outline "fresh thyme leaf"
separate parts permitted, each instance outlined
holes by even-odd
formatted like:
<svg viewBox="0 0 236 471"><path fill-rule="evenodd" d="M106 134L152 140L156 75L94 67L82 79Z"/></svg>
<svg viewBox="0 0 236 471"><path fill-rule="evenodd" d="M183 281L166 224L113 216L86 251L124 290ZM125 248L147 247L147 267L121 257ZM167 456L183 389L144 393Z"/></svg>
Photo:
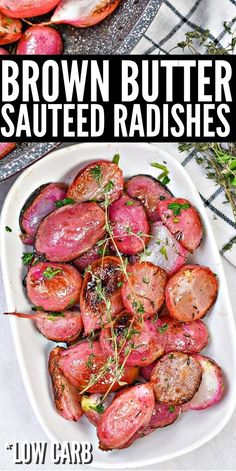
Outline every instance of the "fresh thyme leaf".
<svg viewBox="0 0 236 471"><path fill-rule="evenodd" d="M135 202L131 200L128 201L124 204L127 206L131 206L135 204Z"/></svg>
<svg viewBox="0 0 236 471"><path fill-rule="evenodd" d="M163 245L159 251L164 257L167 261L168 259L167 250L165 246Z"/></svg>
<svg viewBox="0 0 236 471"><path fill-rule="evenodd" d="M50 280L55 276L62 273L62 269L50 267L50 266L46 268L43 273L44 278L46 278Z"/></svg>
<svg viewBox="0 0 236 471"><path fill-rule="evenodd" d="M30 309L33 311L43 311L44 310L43 307L39 306L34 306Z"/></svg>
<svg viewBox="0 0 236 471"><path fill-rule="evenodd" d="M64 206L68 204L73 204L76 202L73 199L69 198L64 198L66 199L59 200L55 202L56 209L57 208L59 208Z"/></svg>
<svg viewBox="0 0 236 471"><path fill-rule="evenodd" d="M166 332L168 328L168 324L166 323L165 323L160 327L158 328L158 332L163 333L165 333Z"/></svg>
<svg viewBox="0 0 236 471"><path fill-rule="evenodd" d="M65 314L62 312L51 312L47 317L48 320L55 321L57 317L65 317Z"/></svg>
<svg viewBox="0 0 236 471"><path fill-rule="evenodd" d="M30 265L34 259L35 257L35 253L31 252L32 253L23 253L22 257L21 257L23 265Z"/></svg>
<svg viewBox="0 0 236 471"><path fill-rule="evenodd" d="M122 287L123 286L123 282L121 281L120 280L117 284L117 287Z"/></svg>
<svg viewBox="0 0 236 471"><path fill-rule="evenodd" d="M90 169L90 173L98 185L100 185L102 174L102 170L100 165L97 165L95 166Z"/></svg>
<svg viewBox="0 0 236 471"><path fill-rule="evenodd" d="M168 407L169 412L172 413L175 411L175 406L171 405Z"/></svg>
<svg viewBox="0 0 236 471"><path fill-rule="evenodd" d="M120 158L120 154L115 154L112 160L112 162L116 164L117 166L119 164Z"/></svg>
<svg viewBox="0 0 236 471"><path fill-rule="evenodd" d="M168 209L171 209L174 215L175 216L176 216L180 215L182 210L190 208L191 205L188 203L181 203L173 202L168 205Z"/></svg>
<svg viewBox="0 0 236 471"><path fill-rule="evenodd" d="M105 193L109 193L114 187L114 184L111 179L105 186L103 190Z"/></svg>
<svg viewBox="0 0 236 471"><path fill-rule="evenodd" d="M9 226L5 226L6 233L7 232L12 232L12 230Z"/></svg>

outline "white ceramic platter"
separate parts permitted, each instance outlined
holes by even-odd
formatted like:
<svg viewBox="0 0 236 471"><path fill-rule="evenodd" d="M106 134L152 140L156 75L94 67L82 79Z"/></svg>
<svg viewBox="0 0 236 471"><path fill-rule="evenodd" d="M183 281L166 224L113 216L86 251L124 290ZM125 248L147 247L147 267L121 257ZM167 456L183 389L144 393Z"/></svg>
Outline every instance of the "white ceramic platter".
<svg viewBox="0 0 236 471"><path fill-rule="evenodd" d="M106 453L98 450L95 430L83 417L79 423L72 423L64 420L58 415L53 406L49 378L47 372L47 362L48 354L53 345L37 332L32 323L27 320L12 318L11 323L19 364L29 398L40 424L49 438L54 441L90 440L94 448L94 460L92 467L105 469L126 468L136 468L164 461L194 450L214 437L227 423L233 411L236 400L236 344L235 327L224 275L220 258L212 230L199 195L190 178L182 167L169 155L160 148L147 144L125 144L81 144L53 152L26 170L17 180L8 194L2 211L1 226L1 256L6 295L9 311L15 310L29 312L30 308L22 284L22 271L21 256L24 249L18 236L19 232L18 220L21 207L31 192L40 185L52 181L63 181L70 182L81 166L94 159L111 159L117 153L121 155L120 164L126 178L141 173L157 176L158 170L150 166L151 162L165 163L170 171L171 182L169 186L173 194L189 199L200 211L204 225L205 233L203 242L192 258L192 262L207 265L218 275L220 286L217 302L205 319L210 331L210 341L205 353L215 359L223 368L226 386L223 400L212 408L204 411L194 411L184 414L171 426L158 430L133 444L130 448ZM5 225L13 228L11 233L5 231Z"/></svg>

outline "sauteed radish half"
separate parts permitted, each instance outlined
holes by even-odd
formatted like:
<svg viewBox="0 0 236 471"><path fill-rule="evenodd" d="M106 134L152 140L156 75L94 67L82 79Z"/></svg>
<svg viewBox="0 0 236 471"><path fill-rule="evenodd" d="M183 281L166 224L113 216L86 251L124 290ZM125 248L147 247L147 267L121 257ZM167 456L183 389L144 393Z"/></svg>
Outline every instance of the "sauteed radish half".
<svg viewBox="0 0 236 471"><path fill-rule="evenodd" d="M46 183L28 197L20 215L21 241L32 245L32 251L23 253L22 262L28 269L26 276L26 293L35 313L12 312L8 314L33 321L41 334L51 341L64 343L63 347L53 346L48 365L55 405L59 414L67 420L78 422L83 413L96 428L100 447L102 451L130 447L133 442L165 426L171 426L185 412L205 409L217 403L224 395L224 381L220 366L200 352L208 345L209 332L206 324L200 319L212 315L210 311L217 297L219 282L210 267L188 264L189 253L197 249L203 237L203 229L200 215L190 201L174 195L156 179L147 175L135 175L126 182L116 154L113 161L97 160L82 168L69 186L61 182Z"/></svg>

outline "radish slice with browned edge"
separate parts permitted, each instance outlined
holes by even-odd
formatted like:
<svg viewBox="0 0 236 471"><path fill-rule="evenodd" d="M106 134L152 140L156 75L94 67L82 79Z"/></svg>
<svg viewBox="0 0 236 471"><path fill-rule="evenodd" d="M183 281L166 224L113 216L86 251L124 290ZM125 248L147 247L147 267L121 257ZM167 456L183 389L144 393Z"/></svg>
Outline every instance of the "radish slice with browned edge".
<svg viewBox="0 0 236 471"><path fill-rule="evenodd" d="M89 164L79 172L69 187L67 196L76 202L79 203L92 200L98 202L102 202L107 198L111 204L121 196L123 189L123 173L116 163L107 161L99 160Z"/></svg>
<svg viewBox="0 0 236 471"><path fill-rule="evenodd" d="M76 268L68 264L60 264L45 262L40 262L36 265L30 267L26 279L26 283L27 293L30 300L35 306L39 307L43 310L48 311L59 312L78 303L82 285L82 277Z"/></svg>
<svg viewBox="0 0 236 471"><path fill-rule="evenodd" d="M99 442L99 448L103 450L108 450L124 448L127 443L139 429L145 426L150 422L154 408L155 402L152 386L149 384L142 384L129 388L116 398L103 414L98 424L97 431Z"/></svg>
<svg viewBox="0 0 236 471"><path fill-rule="evenodd" d="M104 354L101 349L99 342L90 340L82 342L63 351L60 358L59 365L69 382L81 391L86 388L86 392L91 393L96 393L105 394L109 389L109 392L115 391L121 388L125 384L130 385L137 379L138 373L138 368L125 366L123 370L117 371L115 367L115 363L108 359Z"/></svg>
<svg viewBox="0 0 236 471"><path fill-rule="evenodd" d="M21 36L22 34L22 23L20 19L13 19L9 18L10 15L7 9L4 15L2 11L1 13L1 7L0 9L0 45L10 44L17 41ZM7 144L10 145L10 143Z"/></svg>
<svg viewBox="0 0 236 471"><path fill-rule="evenodd" d="M121 198L109 206L109 218L113 228L113 233L114 239L111 244L114 249L116 248L126 255L134 255L144 250L145 246L149 239L150 229L145 210L142 204L136 200L131 198L127 195L123 195Z"/></svg>
<svg viewBox="0 0 236 471"><path fill-rule="evenodd" d="M42 15L49 12L55 8L58 4L60 0L36 0L38 1L32 0L0 0L0 11L6 15L13 18L26 18L38 16Z"/></svg>
<svg viewBox="0 0 236 471"><path fill-rule="evenodd" d="M217 403L221 400L224 390L224 383L223 378L222 371L218 364L213 360L205 356L201 355L196 355L195 357L201 365L202 371L202 380L199 389L193 397L190 402L186 403L183 407L183 411L192 410L202 410L210 407Z"/></svg>
<svg viewBox="0 0 236 471"><path fill-rule="evenodd" d="M200 320L189 322L180 323L174 319L169 316L162 316L157 322L158 330L161 334L162 331L166 339L165 349L165 353L167 353L175 351L179 351L190 354L195 354L200 352L204 348L205 348L208 342L208 330L205 324Z"/></svg>
<svg viewBox="0 0 236 471"><path fill-rule="evenodd" d="M96 202L88 202L82 203L69 204L56 210L43 219L40 224L36 236L36 249L39 254L44 254L49 261L62 262L71 261L91 248L105 235L105 216L104 212Z"/></svg>
<svg viewBox="0 0 236 471"><path fill-rule="evenodd" d="M62 373L58 365L58 361L61 353L64 349L59 347L55 347L50 353L49 359L48 366L49 373L51 378L54 397L54 403L57 410L60 415L65 419L71 421L78 421L83 414L83 410L81 407L81 397L77 389L72 385L68 381Z"/></svg>
<svg viewBox="0 0 236 471"><path fill-rule="evenodd" d="M21 229L23 233L21 238L24 243L27 236L31 236L31 240L35 240L33 238L35 235L39 224L42 220L46 216L56 209L56 202L60 201L65 199L66 195L67 187L64 183L50 183L41 186L34 191L27 199L21 211L19 221Z"/></svg>
<svg viewBox="0 0 236 471"><path fill-rule="evenodd" d="M114 395L113 393L109 394L103 400L103 395L98 393L95 393L88 396L89 395L83 395L82 397L81 406L88 420L95 426L97 426L99 421L100 420L103 413L111 403L113 401Z"/></svg>
<svg viewBox="0 0 236 471"><path fill-rule="evenodd" d="M181 198L171 198L159 202L158 207L158 212L160 217L163 222L184 248L191 252L198 248L201 242L203 234L203 228L199 213L188 200Z"/></svg>
<svg viewBox="0 0 236 471"><path fill-rule="evenodd" d="M199 388L201 382L202 374L201 366L197 359L194 357L181 352L173 352L163 356L162 358L158 360L156 365L153 370L151 376L151 380L153 384L155 395L158 402L171 405L180 405L190 401Z"/></svg>
<svg viewBox="0 0 236 471"><path fill-rule="evenodd" d="M218 293L218 283L216 275L208 267L197 265L185 265L168 280L165 290L166 303L170 316L181 322L190 322L204 317L208 310L211 308L215 301Z"/></svg>
<svg viewBox="0 0 236 471"><path fill-rule="evenodd" d="M105 241L100 241L94 246L85 253L80 256L74 260L73 259L73 264L82 272L90 265L94 262L98 260L106 255L110 255L111 252L108 245Z"/></svg>
<svg viewBox="0 0 236 471"><path fill-rule="evenodd" d="M38 311L33 314L27 314L15 312L5 314L9 315L13 315L17 317L22 318L30 319L35 322L38 329L47 339L58 342L66 342L70 343L77 339L80 335L83 328L83 324L81 314L79 311L71 311L55 312L47 313L42 311Z"/></svg>
<svg viewBox="0 0 236 471"><path fill-rule="evenodd" d="M51 18L51 23L64 23L79 27L85 27L92 26L100 22L113 12L119 4L120 0L62 0Z"/></svg>
<svg viewBox="0 0 236 471"><path fill-rule="evenodd" d="M161 222L155 222L152 226L151 237L147 247L146 253L142 256L142 260L150 262L164 269L167 273L172 274L180 268L186 263L188 252L175 238L171 233L167 227Z"/></svg>
<svg viewBox="0 0 236 471"><path fill-rule="evenodd" d="M161 268L149 262L138 262L127 268L128 278L125 282L121 290L124 305L129 312L131 312L137 316L140 316L140 313L146 318L158 312L164 302L165 296L165 286L167 278L166 272Z"/></svg>
<svg viewBox="0 0 236 471"><path fill-rule="evenodd" d="M7 142L9 143L0 143L0 160L10 153L11 152L16 148L16 143L11 143Z"/></svg>
<svg viewBox="0 0 236 471"><path fill-rule="evenodd" d="M148 216L149 220L154 222L160 219L157 209L158 203L161 201L171 197L172 195L170 191L163 185L157 180L153 177L146 175L136 175L128 180L125 185L125 189L128 195L132 197L140 200L144 206Z"/></svg>
<svg viewBox="0 0 236 471"><path fill-rule="evenodd" d="M16 55L61 55L63 51L63 43L61 34L53 28L48 26L39 25L35 25L27 29L22 36L17 46L16 51Z"/></svg>
<svg viewBox="0 0 236 471"><path fill-rule="evenodd" d="M123 311L117 315L113 323L113 331L116 338L116 345L112 336L112 331L110 326L105 327L101 331L99 339L101 347L105 355L113 357L116 349L121 364L126 357L125 364L129 366L145 366L151 363L158 358L164 353L165 345L165 341L164 337L160 336L157 331L155 321L145 320L138 322L133 318L133 315L126 311Z"/></svg>
<svg viewBox="0 0 236 471"><path fill-rule="evenodd" d="M95 330L108 323L110 323L112 317L116 316L123 308L123 305L121 293L121 286L123 282L123 275L121 269L120 260L118 257L110 256L106 256L94 262L89 268L85 275L81 292L80 301L81 314L82 314L85 335L87 335ZM98 291L99 287L103 292L106 297L106 300L102 299ZM109 310L107 307L108 300L110 305Z"/></svg>

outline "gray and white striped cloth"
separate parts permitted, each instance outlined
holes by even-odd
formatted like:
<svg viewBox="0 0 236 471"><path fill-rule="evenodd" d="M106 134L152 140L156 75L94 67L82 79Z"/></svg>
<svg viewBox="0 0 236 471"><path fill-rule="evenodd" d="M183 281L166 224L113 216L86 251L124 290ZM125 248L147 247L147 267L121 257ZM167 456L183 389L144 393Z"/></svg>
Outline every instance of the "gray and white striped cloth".
<svg viewBox="0 0 236 471"><path fill-rule="evenodd" d="M196 29L204 30L209 28L210 32L210 39L216 43L225 47L229 43L229 38L222 23L225 21L229 22L236 17L236 0L164 0L162 5L153 22L133 52L136 54L168 54L170 50L180 42L184 40L186 32ZM220 251L233 237L236 237L236 224L229 204L227 203L223 190L216 185L212 180L207 179L205 170L197 164L194 154L179 153L177 144L173 144L164 143L158 145L163 148L179 161L190 175L198 190L207 210ZM236 267L236 243L232 249L224 253L224 256ZM178 54L183 52L179 49L173 51Z"/></svg>

